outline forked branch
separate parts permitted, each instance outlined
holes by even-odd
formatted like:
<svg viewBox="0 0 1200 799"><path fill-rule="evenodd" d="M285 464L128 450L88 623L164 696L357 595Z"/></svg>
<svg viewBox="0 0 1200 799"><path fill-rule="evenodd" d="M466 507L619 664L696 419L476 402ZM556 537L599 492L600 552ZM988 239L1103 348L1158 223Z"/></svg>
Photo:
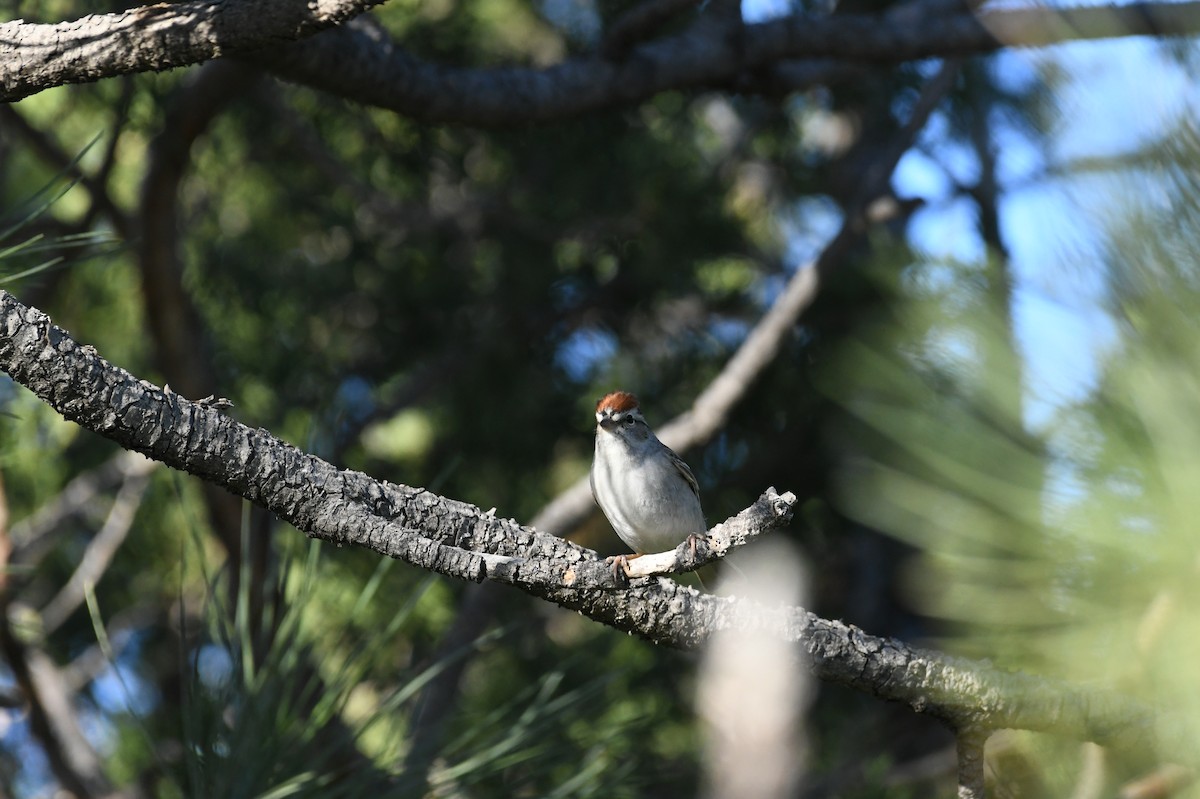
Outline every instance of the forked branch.
<svg viewBox="0 0 1200 799"><path fill-rule="evenodd" d="M1051 731L1133 751L1153 751L1157 756L1189 764L1200 764L1200 756L1188 750L1183 719L1115 693L1017 673L876 637L840 622L822 619L800 607L769 607L744 599L703 594L664 578L637 579L622 591L586 573L604 565L596 552L422 489L386 483L357 472L343 471L260 430L250 429L215 410L143 381L104 360L92 348L80 345L42 314L0 290L0 368L71 420L122 445L222 486L279 514L311 537L358 546L460 579L502 581L613 627L675 648L696 649L719 630L755 630L797 645L797 659L817 676L938 717L957 729L1023 729ZM766 496L767 506L788 508L787 498Z"/></svg>

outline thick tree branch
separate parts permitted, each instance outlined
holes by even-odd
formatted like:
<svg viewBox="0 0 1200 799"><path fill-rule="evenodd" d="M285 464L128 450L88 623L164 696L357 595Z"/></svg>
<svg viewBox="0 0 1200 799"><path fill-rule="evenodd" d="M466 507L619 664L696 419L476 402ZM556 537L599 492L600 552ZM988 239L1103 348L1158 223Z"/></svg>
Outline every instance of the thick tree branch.
<svg viewBox="0 0 1200 799"><path fill-rule="evenodd" d="M414 58L365 17L302 43L254 54L253 59L286 78L429 122L454 122L485 126L545 121L645 99L666 90L744 86L744 78L786 62L792 78L800 74L795 59L890 64L925 58L983 54L1008 46L1042 46L1066 41L1141 35L1193 35L1200 32L1200 2L1053 9L1041 8L988 10L977 16L967 12L932 16L917 23L902 15L847 14L830 17L799 16L744 26L740 37L727 37L719 27L697 23L682 32L633 47L622 59L575 58L547 68L466 69L429 63Z"/></svg>
<svg viewBox="0 0 1200 799"><path fill-rule="evenodd" d="M1067 41L1136 36L1185 36L1200 33L1200 2L1146 2L1117 6L1062 8L1032 7L932 13L916 20L908 8L886 15L848 14L826 17L800 15L742 27L739 36L727 36L720 26L703 24L703 18L683 32L633 47L619 61L581 56L547 68L466 69L427 63L410 56L378 26L353 16L381 0L325 0L314 10L283 0L255 4L230 0L194 0L185 3L156 5L54 25L34 25L18 21L0 25L0 102L17 100L53 86L190 64L229 54L245 55L292 80L427 121L496 125L555 119L619 104L637 102L665 90L726 87L744 82L745 77L787 62L789 74L797 75L796 59L893 64L918 59L988 53L1007 46L1043 46ZM304 42L273 47L349 19L348 23Z"/></svg>
<svg viewBox="0 0 1200 799"><path fill-rule="evenodd" d="M1133 751L1148 749L1184 763L1197 763L1197 753L1184 750L1189 739L1174 726L1183 722L1120 695L1016 673L871 636L854 627L823 619L798 607L768 607L743 599L705 595L663 578L635 579L626 590L615 590L602 560L590 550L420 489L377 481L362 473L340 470L269 435L136 378L80 345L43 315L0 290L0 368L72 421L121 444L222 486L270 509L313 537L358 546L460 579L503 581L619 629L667 646L692 649L721 629L758 630L796 644L815 675L935 715L959 729L1013 728L1054 731ZM779 522L773 509L782 497L766 495L759 503L764 524Z"/></svg>
<svg viewBox="0 0 1200 799"><path fill-rule="evenodd" d="M98 14L56 24L34 24L18 20L0 24L0 101L14 101L54 86L90 82L119 75L162 70L199 63L224 55L241 53L302 38L351 18L385 0L313 0L304 3L291 0L191 0L178 3L158 3L109 14Z"/></svg>
<svg viewBox="0 0 1200 799"><path fill-rule="evenodd" d="M90 348L81 346L40 312L24 306L0 290L0 367L69 419L122 445L202 478L265 507L312 536L338 544L356 544L449 576L476 581L489 578L512 584L612 624L626 616L629 606L604 562L596 553L567 541L482 512L474 506L436 496L422 489L385 483L358 472L342 471L261 431L248 428L205 405L189 401L169 389L160 389L106 362ZM658 618L631 631L679 647L695 647L709 632L702 630L697 638L674 617L684 609L662 607ZM760 523L779 524L791 507L772 494L758 503ZM685 601L694 602L698 594L684 591Z"/></svg>

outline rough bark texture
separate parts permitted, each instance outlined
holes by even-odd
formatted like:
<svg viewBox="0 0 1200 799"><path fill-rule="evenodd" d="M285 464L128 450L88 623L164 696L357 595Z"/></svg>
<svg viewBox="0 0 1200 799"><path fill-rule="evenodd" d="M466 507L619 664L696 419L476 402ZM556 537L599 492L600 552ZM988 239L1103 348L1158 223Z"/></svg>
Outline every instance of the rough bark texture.
<svg viewBox="0 0 1200 799"><path fill-rule="evenodd" d="M960 729L957 734L956 743L958 782L957 799L982 799L986 796L985 787L985 747L987 736L986 731L974 729Z"/></svg>
<svg viewBox="0 0 1200 799"><path fill-rule="evenodd" d="M210 0L149 6L52 25L37 25L16 21L0 25L0 102L17 100L53 86L193 64L224 55L244 55L290 79L427 121L498 125L559 118L646 98L664 90L734 85L750 90L760 74L774 92L782 76L772 68L783 65L792 79L803 71L795 60L822 62L817 75L828 76L828 59L843 63L895 63L917 59L988 53L1007 46L1042 46L1067 41L1132 36L1182 36L1200 33L1200 3L1133 3L1128 5L1067 8L992 9L973 14L965 5L953 13L933 1L906 4L888 14L800 15L738 27L736 36L718 24L695 24L679 33L624 49L626 40L618 29L619 58L578 57L547 68L466 69L423 62L406 53L384 30L366 20L355 20L302 43L294 42L324 28L342 23L383 0L326 0L313 6L277 0L267 3Z"/></svg>
<svg viewBox="0 0 1200 799"><path fill-rule="evenodd" d="M269 432L244 426L206 404L191 401L139 379L105 361L90 347L79 344L41 313L0 290L0 368L71 420L120 444L222 486L273 511L310 535L342 545L353 544L459 579L503 581L616 628L668 646L692 650L721 629L761 630L798 644L797 655L816 676L935 715L959 729L1015 728L1054 731L1130 750L1151 747L1182 762L1197 762L1195 752L1172 751L1172 742L1190 740L1167 729L1180 721L1122 696L1017 673L876 637L837 621L825 620L799 607L766 607L743 599L702 594L664 578L645 578L618 585L604 561L593 551L422 489L379 481L359 472L341 470L272 436ZM770 527L784 522L792 509L786 498L769 491L735 523Z"/></svg>
<svg viewBox="0 0 1200 799"><path fill-rule="evenodd" d="M56 85L83 83L124 74L164 70L298 39L349 19L384 0L320 0L303 3L286 0L251 2L247 0L194 0L190 2L151 4L116 13L89 15L76 20L53 24L33 24L18 20L0 24L0 101L14 101Z"/></svg>

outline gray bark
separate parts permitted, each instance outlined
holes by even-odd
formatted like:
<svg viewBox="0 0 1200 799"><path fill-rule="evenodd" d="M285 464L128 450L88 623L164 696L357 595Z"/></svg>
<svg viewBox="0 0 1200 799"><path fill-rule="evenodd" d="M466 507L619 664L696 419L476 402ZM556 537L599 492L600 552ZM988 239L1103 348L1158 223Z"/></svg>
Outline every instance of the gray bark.
<svg viewBox="0 0 1200 799"><path fill-rule="evenodd" d="M1182 720L1118 694L1012 672L873 636L837 621L822 619L800 607L766 607L743 599L702 594L662 577L636 579L624 586L596 552L422 489L394 484L335 467L280 440L264 430L249 428L220 413L211 402L192 402L166 388L154 386L105 361L91 347L80 345L39 311L0 290L0 368L69 419L122 445L224 487L273 511L309 535L341 545L356 545L445 575L475 581L494 579L581 613L597 621L663 645L693 650L721 629L759 630L796 644L796 656L815 676L929 713L962 730L1013 728L1052 731L1132 751L1148 750L1183 763L1200 763L1177 730ZM771 491L727 525L733 539L783 523L792 509L787 499Z"/></svg>

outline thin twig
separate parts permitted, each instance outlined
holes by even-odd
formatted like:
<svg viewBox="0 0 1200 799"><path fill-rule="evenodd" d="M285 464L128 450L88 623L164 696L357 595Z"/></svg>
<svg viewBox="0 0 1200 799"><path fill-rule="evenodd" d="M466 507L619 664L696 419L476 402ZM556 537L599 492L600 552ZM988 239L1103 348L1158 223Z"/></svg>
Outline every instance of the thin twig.
<svg viewBox="0 0 1200 799"><path fill-rule="evenodd" d="M684 541L673 550L660 553L649 553L629 561L624 573L629 577L647 577L692 571L719 558L724 558L735 549L742 547L773 529L761 526L758 521L763 515L754 505L734 517L711 528L706 535L693 541ZM778 516L797 504L797 497L791 492L776 496L774 488L770 488L758 501L778 501L784 505L774 514Z"/></svg>

